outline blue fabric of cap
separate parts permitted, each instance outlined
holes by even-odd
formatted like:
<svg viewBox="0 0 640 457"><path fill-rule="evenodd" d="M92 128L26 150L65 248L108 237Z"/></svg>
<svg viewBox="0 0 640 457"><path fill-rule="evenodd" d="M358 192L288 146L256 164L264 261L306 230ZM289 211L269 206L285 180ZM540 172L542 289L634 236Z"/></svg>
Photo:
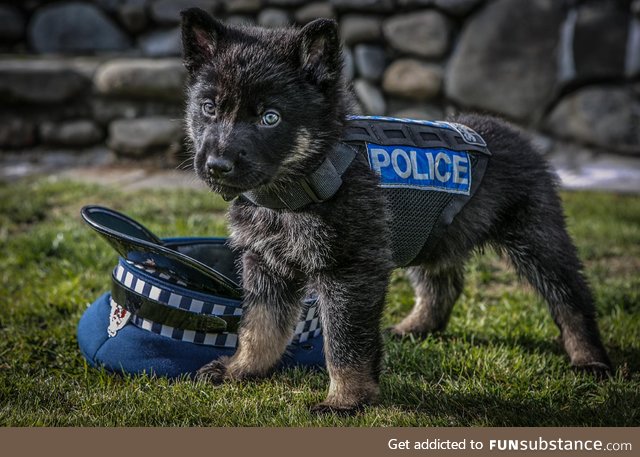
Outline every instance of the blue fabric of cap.
<svg viewBox="0 0 640 457"><path fill-rule="evenodd" d="M103 368L111 372L127 374L147 374L171 378L193 376L200 367L220 357L233 355L237 346L237 324L242 314L242 290L236 270L236 255L227 245L227 239L187 237L161 239L136 221L111 209L97 206L86 206L81 211L83 219L121 255L112 276L105 278L105 284L111 282L112 290L102 295L85 311L78 324L77 339L81 352L91 366ZM323 341L315 297L309 297L304 301L299 319L285 353L276 369L298 366L317 368L324 366Z"/></svg>
<svg viewBox="0 0 640 457"><path fill-rule="evenodd" d="M77 337L80 350L91 366L104 367L107 371L130 374L140 374L144 373L171 378L194 375L201 366L219 357L232 355L236 349L203 345L172 339L143 329L129 323L117 332L116 337L109 337L107 331L110 313L110 293L105 293L94 302L85 312L81 318L77 330ZM322 334L311 338L302 343L294 343L289 346L278 367L279 369L297 366L315 368L324 367L323 341Z"/></svg>

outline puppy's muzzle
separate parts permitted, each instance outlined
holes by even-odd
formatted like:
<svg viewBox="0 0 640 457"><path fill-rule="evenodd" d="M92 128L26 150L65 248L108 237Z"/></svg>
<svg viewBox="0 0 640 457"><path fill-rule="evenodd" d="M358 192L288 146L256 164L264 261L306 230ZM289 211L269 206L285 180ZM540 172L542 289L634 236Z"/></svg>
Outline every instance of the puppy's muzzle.
<svg viewBox="0 0 640 457"><path fill-rule="evenodd" d="M231 175L234 169L234 163L226 158L208 156L205 164L207 173L212 177L216 178L220 178Z"/></svg>

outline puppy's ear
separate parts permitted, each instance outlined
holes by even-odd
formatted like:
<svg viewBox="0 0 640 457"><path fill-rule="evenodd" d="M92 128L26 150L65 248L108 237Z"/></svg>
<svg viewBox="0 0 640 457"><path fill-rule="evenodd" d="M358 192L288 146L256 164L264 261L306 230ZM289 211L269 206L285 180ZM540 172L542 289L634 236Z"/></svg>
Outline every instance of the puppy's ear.
<svg viewBox="0 0 640 457"><path fill-rule="evenodd" d="M321 86L325 86L337 82L340 77L342 64L340 44L338 34L337 24L334 20L326 19L317 19L304 26L300 31L300 56L302 69L310 78L312 82Z"/></svg>
<svg viewBox="0 0 640 457"><path fill-rule="evenodd" d="M191 8L181 12L182 22L182 36L184 64L187 69L189 74L193 76L204 64L212 60L216 52L220 39L224 34L225 28L223 24L204 11L198 8Z"/></svg>

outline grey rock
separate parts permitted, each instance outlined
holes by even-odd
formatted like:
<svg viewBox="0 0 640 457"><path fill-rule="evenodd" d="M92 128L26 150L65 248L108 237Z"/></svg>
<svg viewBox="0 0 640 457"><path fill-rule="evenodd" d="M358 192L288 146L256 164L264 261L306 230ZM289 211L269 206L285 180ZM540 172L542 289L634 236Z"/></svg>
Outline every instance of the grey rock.
<svg viewBox="0 0 640 457"><path fill-rule="evenodd" d="M416 100L426 100L434 97L439 94L442 85L443 71L439 65L425 63L414 59L398 59L391 64L386 70L383 77L383 88L386 93Z"/></svg>
<svg viewBox="0 0 640 457"><path fill-rule="evenodd" d="M107 97L94 97L91 104L92 108L92 118L101 124L106 125L111 121L118 118L125 118L130 119L141 116L139 105L141 103L135 101L109 98Z"/></svg>
<svg viewBox="0 0 640 457"><path fill-rule="evenodd" d="M328 2L313 2L301 7L296 11L294 16L297 23L301 24L305 24L317 18L335 18L336 16L333 6Z"/></svg>
<svg viewBox="0 0 640 457"><path fill-rule="evenodd" d="M28 60L0 60L0 99L6 102L55 103L67 101L90 87L90 79L74 68L63 61L55 61L46 59Z"/></svg>
<svg viewBox="0 0 640 457"><path fill-rule="evenodd" d="M139 42L139 46L145 55L151 57L159 57L180 56L182 51L181 31L179 27L173 29L153 31L140 37Z"/></svg>
<svg viewBox="0 0 640 457"><path fill-rule="evenodd" d="M460 114L465 112L464 110L450 103L446 103L444 107L444 113L445 117L452 117Z"/></svg>
<svg viewBox="0 0 640 457"><path fill-rule="evenodd" d="M21 39L24 34L26 21L22 13L19 9L9 5L0 5L0 40L12 42Z"/></svg>
<svg viewBox="0 0 640 457"><path fill-rule="evenodd" d="M381 78L386 66L386 57L384 49L380 46L367 44L360 44L355 46L354 51L354 55L355 65L359 75L364 78L371 81L377 81Z"/></svg>
<svg viewBox="0 0 640 457"><path fill-rule="evenodd" d="M98 92L102 94L120 96L126 96L134 98L149 98L169 100L182 100L184 95L184 84L186 76L186 72L180 60L167 58L165 59L115 59L104 64L98 68L94 80L94 84Z"/></svg>
<svg viewBox="0 0 640 457"><path fill-rule="evenodd" d="M533 130L529 130L527 134L534 148L543 155L547 155L551 153L556 146L557 142L552 136Z"/></svg>
<svg viewBox="0 0 640 457"><path fill-rule="evenodd" d="M563 188L577 190L593 190L597 189L612 192L632 193L637 194L640 190L640 157L616 154L612 154L605 150L593 150L570 142L557 142L548 159L560 179Z"/></svg>
<svg viewBox="0 0 640 457"><path fill-rule="evenodd" d="M67 66L88 79L92 79L98 67L105 61L104 57L85 56L62 59L56 56L37 57L43 61L49 61L48 65L55 65L54 62L55 62L62 66Z"/></svg>
<svg viewBox="0 0 640 457"><path fill-rule="evenodd" d="M118 17L127 30L134 33L140 32L144 29L148 22L148 19L146 11L147 5L147 0L127 0L118 8L117 13Z"/></svg>
<svg viewBox="0 0 640 457"><path fill-rule="evenodd" d="M563 84L567 82L572 81L575 77L575 66L573 52L573 37L577 20L577 12L574 7L567 12L566 17L562 24L559 35L559 40L557 52L557 79L559 84Z"/></svg>
<svg viewBox="0 0 640 457"><path fill-rule="evenodd" d="M93 4L94 3L98 5L101 9L109 13L115 13L125 0L94 0ZM38 3L39 0L35 0L35 3Z"/></svg>
<svg viewBox="0 0 640 457"><path fill-rule="evenodd" d="M462 16L467 14L474 8L485 0L434 0L434 5L444 11L453 15L457 15Z"/></svg>
<svg viewBox="0 0 640 457"><path fill-rule="evenodd" d="M86 149L72 151L67 148L56 149L49 147L44 150L40 148L17 151L0 151L0 181L10 182L36 175L45 175L49 177L78 180L82 177L84 182L98 183L100 179L95 179L96 175L101 176L108 173L108 169L96 167L114 164L115 155L104 147L98 146ZM73 175L69 170L73 169Z"/></svg>
<svg viewBox="0 0 640 457"><path fill-rule="evenodd" d="M573 56L576 79L587 80L602 78L613 78L622 76L625 71L626 54L629 31L629 13L628 8L620 2L599 2L585 4L578 8L578 13L573 38Z"/></svg>
<svg viewBox="0 0 640 457"><path fill-rule="evenodd" d="M355 76L355 67L353 54L349 47L343 47L343 75L346 81L351 81Z"/></svg>
<svg viewBox="0 0 640 457"><path fill-rule="evenodd" d="M225 0L224 4L226 12L234 14L237 13L254 13L261 9L262 4L262 0Z"/></svg>
<svg viewBox="0 0 640 457"><path fill-rule="evenodd" d="M45 78L33 80L33 90L29 93L17 96L9 94L0 89L0 118L4 115L23 117L36 124L50 120L61 120L73 118L85 118L90 117L89 101L92 95L89 85L91 81L87 80L83 86L85 89L64 100L51 100L55 97L48 98L49 94L45 89L48 82ZM0 81L4 78L0 72ZM39 83L41 88L36 89ZM30 89L26 86L25 91Z"/></svg>
<svg viewBox="0 0 640 457"><path fill-rule="evenodd" d="M447 96L462 105L500 113L519 120L530 120L536 118L553 97L556 83L557 66L555 55L558 44L559 29L564 17L562 2L551 0L497 0L490 3L467 22L449 64L445 82Z"/></svg>
<svg viewBox="0 0 640 457"><path fill-rule="evenodd" d="M626 64L625 73L627 77L633 78L640 75L640 18L635 16L630 22L629 39L627 46Z"/></svg>
<svg viewBox="0 0 640 457"><path fill-rule="evenodd" d="M332 5L339 10L353 10L373 12L388 12L393 11L395 5L393 0L331 0Z"/></svg>
<svg viewBox="0 0 640 457"><path fill-rule="evenodd" d="M309 0L266 0L266 4L270 5L285 7L294 7L299 6L304 4Z"/></svg>
<svg viewBox="0 0 640 457"><path fill-rule="evenodd" d="M359 79L354 82L354 90L360 104L366 114L375 115L383 115L386 111L386 103L383 95L379 88L368 81L363 79Z"/></svg>
<svg viewBox="0 0 640 457"><path fill-rule="evenodd" d="M434 0L397 0L398 5L401 7L409 8L410 9L418 7L433 6L434 2Z"/></svg>
<svg viewBox="0 0 640 457"><path fill-rule="evenodd" d="M0 149L7 148L22 148L32 146L36 143L36 127L32 122L13 116L6 118L0 118Z"/></svg>
<svg viewBox="0 0 640 457"><path fill-rule="evenodd" d="M389 97L387 99L387 110L392 116L397 117L416 119L437 120L444 119L445 116L442 107L431 103L417 102L405 98Z"/></svg>
<svg viewBox="0 0 640 457"><path fill-rule="evenodd" d="M99 142L103 139L103 133L99 126L89 120L78 120L74 121L67 121L58 123L46 122L41 124L39 130L40 138L43 143L48 145L78 147L93 145Z"/></svg>
<svg viewBox="0 0 640 457"><path fill-rule="evenodd" d="M27 10L25 11L31 12L33 11L47 2L46 0L19 0L17 1L12 2L15 3L20 3L22 9Z"/></svg>
<svg viewBox="0 0 640 457"><path fill-rule="evenodd" d="M184 113L183 103L150 99L131 99L95 96L91 100L91 111L90 115L94 120L102 125L106 125L113 120L118 119L132 119L142 117L146 117L163 116L178 119L183 117Z"/></svg>
<svg viewBox="0 0 640 457"><path fill-rule="evenodd" d="M109 126L108 146L117 152L126 155L137 156L141 156L153 151L164 150L180 142L184 136L181 121L162 117L149 117L136 119L118 120L113 121Z"/></svg>
<svg viewBox="0 0 640 457"><path fill-rule="evenodd" d="M259 13L257 20L258 24L264 27L273 28L285 27L289 26L292 22L290 15L285 11L280 9L272 8L266 8Z"/></svg>
<svg viewBox="0 0 640 457"><path fill-rule="evenodd" d="M485 0L398 0L398 4L403 7L413 8L423 6L435 6L446 13L457 16L463 16L467 14L478 5Z"/></svg>
<svg viewBox="0 0 640 457"><path fill-rule="evenodd" d="M197 7L203 9L211 14L215 13L220 5L218 0L158 0L151 3L151 16L157 23L164 24L176 24L180 22L180 12L191 7Z"/></svg>
<svg viewBox="0 0 640 457"><path fill-rule="evenodd" d="M31 123L38 125L44 122L55 121L63 121L69 119L91 119L91 110L89 105L90 93L88 92L78 99L60 103L38 104L31 104L23 103L0 105L0 118L6 115L26 119Z"/></svg>
<svg viewBox="0 0 640 457"><path fill-rule="evenodd" d="M449 46L450 25L446 17L437 11L428 10L393 16L383 23L383 33L389 44L398 51L423 57L436 58L443 56L446 52Z"/></svg>
<svg viewBox="0 0 640 457"><path fill-rule="evenodd" d="M412 119L429 120L440 120L444 117L441 110L434 108L419 106L415 106L392 112L391 116L395 117Z"/></svg>
<svg viewBox="0 0 640 457"><path fill-rule="evenodd" d="M130 47L130 41L127 35L114 24L101 10L90 4L75 2L47 5L36 11L30 25L29 33L31 45L36 52L45 53L92 53L110 51L121 51Z"/></svg>
<svg viewBox="0 0 640 457"><path fill-rule="evenodd" d="M81 168L86 172L88 168L95 170L99 167L113 165L116 159L116 155L103 145L89 147L74 151L64 147L56 148L47 147L47 153L42 156L39 162L47 168L49 172L64 169L76 169L78 174L82 172L78 169Z"/></svg>
<svg viewBox="0 0 640 457"><path fill-rule="evenodd" d="M575 140L585 144L599 146L609 149L640 154L640 96L629 87L601 86L582 88L564 97L551 113L546 121L547 129L559 137Z"/></svg>
<svg viewBox="0 0 640 457"><path fill-rule="evenodd" d="M251 26L256 24L256 22L252 16L246 15L234 14L236 15L231 15L226 18L225 22L230 25L243 26Z"/></svg>
<svg viewBox="0 0 640 457"><path fill-rule="evenodd" d="M364 42L379 41L382 37L382 22L378 16L370 16L350 14L346 14L341 18L340 25L340 34L343 41L348 45Z"/></svg>
<svg viewBox="0 0 640 457"><path fill-rule="evenodd" d="M125 162L105 167L92 166L67 170L59 174L65 179L98 185L116 187L120 190L128 191L133 190L139 191L145 189L152 192L162 189L193 189L206 190L206 185L200 180L193 179L193 171L162 169L155 167L127 167Z"/></svg>

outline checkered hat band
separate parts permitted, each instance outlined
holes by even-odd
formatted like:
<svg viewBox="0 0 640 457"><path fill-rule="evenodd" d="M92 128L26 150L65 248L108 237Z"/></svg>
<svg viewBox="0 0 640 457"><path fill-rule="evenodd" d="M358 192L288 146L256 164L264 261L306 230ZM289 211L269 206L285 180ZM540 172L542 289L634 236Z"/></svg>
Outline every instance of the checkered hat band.
<svg viewBox="0 0 640 457"><path fill-rule="evenodd" d="M147 331L166 337L186 342L211 346L229 348L236 348L238 337L237 333L207 333L180 329L165 325L145 319L133 314L131 317L131 323L137 327Z"/></svg>
<svg viewBox="0 0 640 457"><path fill-rule="evenodd" d="M200 314L217 315L227 315L240 316L242 312L240 301L201 294L196 294L182 287L178 287L171 283L147 276L131 265L122 262L114 269L114 278L125 287L145 297L170 307Z"/></svg>
<svg viewBox="0 0 640 457"><path fill-rule="evenodd" d="M123 286L145 297L158 302L164 305L196 313L220 316L227 315L242 316L241 301L212 296L208 299L199 293L195 298L193 292L165 281L161 281L156 277L150 277L136 267L134 263L121 261L114 271L114 278ZM144 330L177 340L218 347L233 348L237 346L238 334L229 332L217 333L207 333L176 328L132 314L131 319L132 324ZM319 319L319 312L314 300L305 300L305 305L302 310L300 320L296 326L290 343L302 343L321 334L321 327Z"/></svg>
<svg viewBox="0 0 640 457"><path fill-rule="evenodd" d="M180 329L165 325L141 318L135 314L131 316L131 323L137 327L150 332L177 340L192 343L217 347L232 348L237 348L238 336L236 333L206 333L189 330ZM290 340L289 344L296 344L303 343L321 334L321 328L314 329L316 330L304 332L296 335Z"/></svg>

